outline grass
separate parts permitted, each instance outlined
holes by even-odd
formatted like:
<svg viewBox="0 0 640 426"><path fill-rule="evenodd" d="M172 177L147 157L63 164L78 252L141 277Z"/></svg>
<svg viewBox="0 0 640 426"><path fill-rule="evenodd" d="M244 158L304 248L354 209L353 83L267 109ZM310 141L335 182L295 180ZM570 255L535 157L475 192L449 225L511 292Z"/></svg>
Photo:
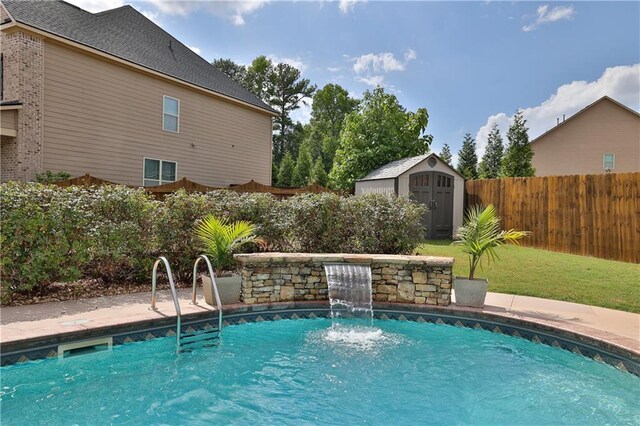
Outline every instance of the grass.
<svg viewBox="0 0 640 426"><path fill-rule="evenodd" d="M488 265L484 256L482 266L476 272L476 277L489 278L489 291L567 301L638 313L640 313L640 265L548 251L524 247L506 246L497 249L499 260L494 264ZM418 254L455 257L454 274L462 276L469 274L469 263L466 254L462 252L462 248L446 240L426 242L417 249Z"/></svg>

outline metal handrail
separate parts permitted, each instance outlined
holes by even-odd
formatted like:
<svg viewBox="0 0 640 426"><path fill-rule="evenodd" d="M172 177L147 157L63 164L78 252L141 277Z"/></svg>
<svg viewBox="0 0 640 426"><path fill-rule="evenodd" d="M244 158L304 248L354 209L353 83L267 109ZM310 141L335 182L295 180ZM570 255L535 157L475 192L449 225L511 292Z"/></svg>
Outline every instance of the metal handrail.
<svg viewBox="0 0 640 426"><path fill-rule="evenodd" d="M213 270L212 265L209 259L206 255L203 254L198 256L194 264L193 271L192 301L190 302L195 305L199 304L196 299L197 273L197 268L200 261L204 260L207 266L211 279L212 292L215 298L215 301L218 312L218 333L221 333L222 327L222 305L219 294L215 278L215 274Z"/></svg>
<svg viewBox="0 0 640 426"><path fill-rule="evenodd" d="M152 292L151 305L150 309L155 311L157 310L156 303L157 272L158 265L162 262L164 265L167 273L177 317L177 327L176 331L177 341L177 352L180 348L181 328L181 311L178 299L172 272L168 261L165 256L160 256L154 263L152 275Z"/></svg>

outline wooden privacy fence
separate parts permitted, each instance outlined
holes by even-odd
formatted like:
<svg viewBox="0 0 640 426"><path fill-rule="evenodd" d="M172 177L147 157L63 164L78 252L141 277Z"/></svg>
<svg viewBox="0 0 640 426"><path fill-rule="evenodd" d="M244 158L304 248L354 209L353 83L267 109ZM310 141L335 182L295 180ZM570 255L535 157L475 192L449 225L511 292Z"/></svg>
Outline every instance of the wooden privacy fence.
<svg viewBox="0 0 640 426"><path fill-rule="evenodd" d="M180 180L162 185L142 188L159 199L163 199L165 195L183 189L188 192L206 192L218 190L229 190L244 193L269 193L278 198L285 198L303 193L313 193L336 192L316 184L313 184L305 187L297 188L279 188L261 184L252 180L250 182L240 185L234 185L226 188L209 186L204 185L191 181L186 178ZM63 181L55 182L55 185L62 187L77 186L83 186L85 187L107 185L120 185L120 184L101 179L87 174L79 177L68 179ZM131 185L124 185L130 187L138 187Z"/></svg>
<svg viewBox="0 0 640 426"><path fill-rule="evenodd" d="M532 231L532 235L522 240L523 245L570 253L622 261L640 263L640 172L639 173L610 174L513 178L466 181L466 206L477 204L485 205L494 204L502 218L502 228Z"/></svg>

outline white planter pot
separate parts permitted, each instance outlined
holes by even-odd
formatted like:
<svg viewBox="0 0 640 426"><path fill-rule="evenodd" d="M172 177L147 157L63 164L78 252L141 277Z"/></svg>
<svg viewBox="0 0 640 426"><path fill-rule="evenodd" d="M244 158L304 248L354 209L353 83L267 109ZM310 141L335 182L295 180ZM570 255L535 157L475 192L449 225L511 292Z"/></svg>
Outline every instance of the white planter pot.
<svg viewBox="0 0 640 426"><path fill-rule="evenodd" d="M485 299L488 287L488 279L477 279L469 280L468 278L460 277L455 277L454 285L456 305L480 308L484 307Z"/></svg>
<svg viewBox="0 0 640 426"><path fill-rule="evenodd" d="M241 291L242 277L238 275L227 277L216 277L216 282L222 305L235 304L239 303ZM215 298L212 289L211 280L208 275L203 275L202 278L204 295L206 303L212 306L216 306Z"/></svg>

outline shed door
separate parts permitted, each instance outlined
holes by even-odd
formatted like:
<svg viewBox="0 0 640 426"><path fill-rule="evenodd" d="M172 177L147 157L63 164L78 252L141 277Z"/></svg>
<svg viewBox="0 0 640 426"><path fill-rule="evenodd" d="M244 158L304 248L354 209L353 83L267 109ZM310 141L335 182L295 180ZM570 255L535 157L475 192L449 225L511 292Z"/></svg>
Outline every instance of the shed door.
<svg viewBox="0 0 640 426"><path fill-rule="evenodd" d="M448 174L439 172L421 172L410 175L410 192L416 201L425 204L429 208L429 212L423 217L423 223L427 231L426 235L428 239L442 239L451 238L453 229L453 199L454 177Z"/></svg>

